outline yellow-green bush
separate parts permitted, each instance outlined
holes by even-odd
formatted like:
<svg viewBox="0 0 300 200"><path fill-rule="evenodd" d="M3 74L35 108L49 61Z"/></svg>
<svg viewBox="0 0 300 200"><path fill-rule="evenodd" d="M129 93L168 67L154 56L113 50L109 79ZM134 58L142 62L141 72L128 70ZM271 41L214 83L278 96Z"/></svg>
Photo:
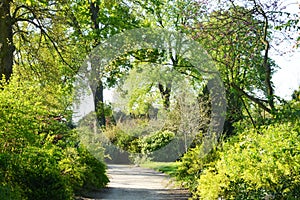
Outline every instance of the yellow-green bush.
<svg viewBox="0 0 300 200"><path fill-rule="evenodd" d="M213 166L204 170L197 182L198 186L194 194L194 199L217 199L220 197L227 199L263 199L268 197L270 199L300 199L300 128L299 123L293 123L286 123L269 125L260 129L260 135L253 129L245 131L230 142L225 143L219 159Z"/></svg>
<svg viewBox="0 0 300 200"><path fill-rule="evenodd" d="M15 155L11 162L11 170L10 174L12 183L20 187L22 192L22 196L28 199L42 200L43 199L63 200L72 199L73 195L73 190L72 186L65 176L62 175L58 163L58 158L54 155L52 155L52 149L43 149L35 147L25 148L21 154Z"/></svg>
<svg viewBox="0 0 300 200"><path fill-rule="evenodd" d="M0 83L0 199L47 199L64 200L74 198L75 193L79 192L83 188L103 187L108 181L105 171L105 166L102 161L97 160L88 152L84 146L78 144L78 137L76 131L71 130L65 122L55 119L63 117L68 121L70 112L66 107L71 104L68 99L70 94L66 91L64 87L58 84L54 85L43 85L35 81L22 80L16 76L11 79L8 85L4 81Z"/></svg>
<svg viewBox="0 0 300 200"><path fill-rule="evenodd" d="M192 148L189 149L187 153L186 153L181 157L179 166L178 167L176 175L177 180L181 183L181 185L187 188L192 192L196 190L197 186L197 181L200 177L200 176L204 169L213 164L213 161L217 159L218 157L218 153L215 149L210 152L210 153L205 155L203 152L203 146L201 145L197 145L196 147Z"/></svg>

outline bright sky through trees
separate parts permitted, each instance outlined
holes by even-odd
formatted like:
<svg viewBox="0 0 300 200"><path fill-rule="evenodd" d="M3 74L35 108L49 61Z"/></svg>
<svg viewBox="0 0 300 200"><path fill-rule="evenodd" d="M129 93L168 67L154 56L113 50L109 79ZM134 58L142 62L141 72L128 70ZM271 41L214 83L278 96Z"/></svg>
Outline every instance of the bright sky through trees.
<svg viewBox="0 0 300 200"><path fill-rule="evenodd" d="M277 55L272 57L280 67L273 77L273 81L275 86L275 91L276 95L288 100L291 99L291 95L293 91L299 88L300 84L300 52L299 48L293 51L297 51L296 52L288 53L284 55ZM288 0L285 2L288 8L286 8L288 12L293 13L298 13L299 19L300 17L300 1L294 0ZM295 44L290 44L292 45L290 46L281 46L280 45L279 50L284 51L289 51L293 48L292 47L290 47Z"/></svg>
<svg viewBox="0 0 300 200"><path fill-rule="evenodd" d="M280 68L274 75L273 80L275 87L275 91L276 95L288 100L291 99L291 95L295 89L296 90L300 85L300 51L299 51L290 56L274 56L275 61L276 61Z"/></svg>

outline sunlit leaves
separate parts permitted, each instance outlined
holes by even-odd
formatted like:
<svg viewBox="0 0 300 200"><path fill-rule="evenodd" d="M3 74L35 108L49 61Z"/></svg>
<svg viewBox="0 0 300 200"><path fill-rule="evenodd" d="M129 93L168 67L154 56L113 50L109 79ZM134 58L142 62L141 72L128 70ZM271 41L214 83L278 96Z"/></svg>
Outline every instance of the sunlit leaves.
<svg viewBox="0 0 300 200"><path fill-rule="evenodd" d="M275 199L292 197L297 199L299 196L298 190L300 177L299 172L299 161L300 157L299 144L299 124L283 123L285 124L275 124L261 129L261 135L259 135L253 130L247 130L237 138L237 141L228 142L224 146L224 150L220 158L216 163L213 168L206 169L199 180L198 192L194 194L200 195L202 199L212 199L220 197L245 199L254 198L263 198L269 195L273 196ZM215 188L212 192L211 187Z"/></svg>
<svg viewBox="0 0 300 200"><path fill-rule="evenodd" d="M0 128L2 148L1 151L7 151L19 148L21 146L35 143L39 141L38 134L43 134L43 130L49 129L46 126L50 126L55 116L64 115L68 104L63 104L61 99L65 98L64 91L60 86L54 87L43 86L36 82L32 82L24 80L22 82L18 82L19 78L15 76L8 85L2 85L2 89L0 92L1 104L0 102L1 111Z"/></svg>

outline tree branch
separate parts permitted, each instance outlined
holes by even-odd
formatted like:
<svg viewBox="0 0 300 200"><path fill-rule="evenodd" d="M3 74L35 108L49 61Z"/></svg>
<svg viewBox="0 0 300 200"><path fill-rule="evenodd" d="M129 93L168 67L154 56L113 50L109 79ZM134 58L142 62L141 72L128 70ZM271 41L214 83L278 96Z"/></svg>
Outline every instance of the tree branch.
<svg viewBox="0 0 300 200"><path fill-rule="evenodd" d="M246 92L233 83L231 83L231 86L239 92L255 103L259 106L264 110L268 112L268 113L272 113L272 110L267 107L263 104L263 102L267 103L268 101L256 98L250 95Z"/></svg>
<svg viewBox="0 0 300 200"><path fill-rule="evenodd" d="M55 41L52 38L47 32L48 31L45 31L43 26L42 25L39 21L38 19L37 22L39 23L35 23L34 21L28 19L18 18L17 17L17 21L24 21L29 23L33 25L40 30L43 35L47 38L48 38L50 42L54 48L60 58L64 64L65 64L71 69L75 71L77 70L73 69L71 65L69 65L69 63L65 60L60 51L58 46L57 46Z"/></svg>

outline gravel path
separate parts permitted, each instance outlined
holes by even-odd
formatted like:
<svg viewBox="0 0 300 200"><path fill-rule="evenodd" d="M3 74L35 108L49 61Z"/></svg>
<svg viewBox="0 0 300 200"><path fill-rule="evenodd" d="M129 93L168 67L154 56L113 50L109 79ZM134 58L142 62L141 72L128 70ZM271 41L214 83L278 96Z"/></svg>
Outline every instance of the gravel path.
<svg viewBox="0 0 300 200"><path fill-rule="evenodd" d="M176 200L184 200L188 199L188 192L177 188L172 184L170 180L167 176L163 174L150 169L145 169L140 167L136 167L127 165L108 165L108 175L110 179L110 182L107 188L102 189L101 191L95 192L88 194L89 198L80 198L86 200L99 200L97 199L106 200Z"/></svg>

